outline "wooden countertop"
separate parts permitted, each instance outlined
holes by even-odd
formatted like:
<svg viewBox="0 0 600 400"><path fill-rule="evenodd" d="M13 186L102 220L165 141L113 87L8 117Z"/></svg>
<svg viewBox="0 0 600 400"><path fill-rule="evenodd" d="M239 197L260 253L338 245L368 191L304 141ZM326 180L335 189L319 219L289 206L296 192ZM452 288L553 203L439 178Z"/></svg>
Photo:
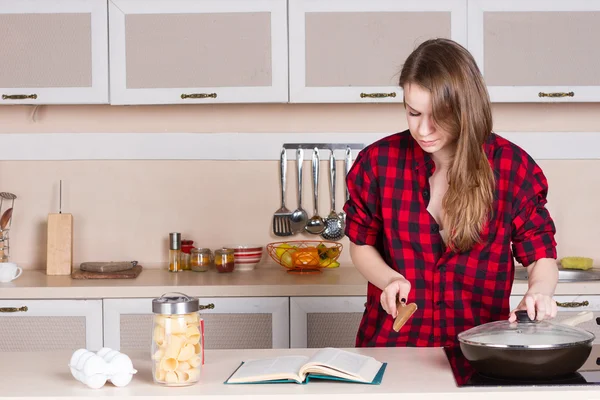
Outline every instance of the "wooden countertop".
<svg viewBox="0 0 600 400"><path fill-rule="evenodd" d="M236 271L222 274L215 271L202 272L184 271L177 273L170 273L164 270L146 269L135 279L103 280L75 280L67 276L47 276L42 270L25 270L20 278L10 283L0 283L0 299L86 299L155 297L159 294L171 291L180 291L192 296L206 297L313 296L366 296L367 282L354 267L343 267L327 270L317 275L293 275L278 267L256 269L252 271ZM600 294L600 281L594 282L559 283L556 294L561 295L592 294ZM516 280L511 294L522 295L527 289L527 282Z"/></svg>

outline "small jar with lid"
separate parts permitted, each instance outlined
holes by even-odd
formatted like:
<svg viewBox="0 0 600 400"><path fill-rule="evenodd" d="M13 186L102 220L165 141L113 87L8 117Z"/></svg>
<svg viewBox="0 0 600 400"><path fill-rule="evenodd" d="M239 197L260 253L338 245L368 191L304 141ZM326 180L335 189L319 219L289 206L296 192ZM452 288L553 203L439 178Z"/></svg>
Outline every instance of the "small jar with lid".
<svg viewBox="0 0 600 400"><path fill-rule="evenodd" d="M190 260L191 258L191 250L193 249L193 245L194 241L192 240L181 240L181 244L180 263L181 270L191 270Z"/></svg>
<svg viewBox="0 0 600 400"><path fill-rule="evenodd" d="M198 382L200 377L200 369L204 363L204 324L198 313L200 309L214 308L213 303L206 306L199 306L199 300L181 293L172 293L176 296L168 296L164 294L159 298L152 300L153 319L151 352L153 361L152 366L153 379L155 383L166 386L185 386L192 385Z"/></svg>
<svg viewBox="0 0 600 400"><path fill-rule="evenodd" d="M191 270L198 272L203 272L208 271L213 262L213 255L210 249L206 248L193 248L191 251L190 262Z"/></svg>
<svg viewBox="0 0 600 400"><path fill-rule="evenodd" d="M234 270L235 262L234 253L234 249L223 248L215 250L214 260L217 271L222 273L231 272Z"/></svg>

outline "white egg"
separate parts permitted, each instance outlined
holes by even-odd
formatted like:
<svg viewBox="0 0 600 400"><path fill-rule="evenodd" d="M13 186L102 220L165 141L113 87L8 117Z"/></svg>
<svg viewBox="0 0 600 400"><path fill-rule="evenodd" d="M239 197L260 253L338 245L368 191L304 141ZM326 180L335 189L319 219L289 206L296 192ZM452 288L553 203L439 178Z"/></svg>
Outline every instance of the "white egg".
<svg viewBox="0 0 600 400"><path fill-rule="evenodd" d="M133 375L130 373L121 373L111 376L110 380L112 384L118 387L122 387L125 386L131 382Z"/></svg>
<svg viewBox="0 0 600 400"><path fill-rule="evenodd" d="M75 351L72 356L69 364L71 367L75 367L77 364L79 359L84 353L88 352L88 350L84 348L83 348Z"/></svg>
<svg viewBox="0 0 600 400"><path fill-rule="evenodd" d="M77 370L82 371L84 366L88 359L95 356L95 354L94 353L90 351L87 351L81 355L75 367Z"/></svg>
<svg viewBox="0 0 600 400"><path fill-rule="evenodd" d="M83 368L83 372L85 376L90 376L98 374L107 374L107 365L103 358L95 355L88 359Z"/></svg>
<svg viewBox="0 0 600 400"><path fill-rule="evenodd" d="M96 389L100 388L104 386L107 380L106 375L102 374L95 374L97 375L86 376L84 382L87 386L91 388Z"/></svg>
<svg viewBox="0 0 600 400"><path fill-rule="evenodd" d="M104 347L96 353L98 356L103 357L109 352L113 351L112 349L107 347Z"/></svg>

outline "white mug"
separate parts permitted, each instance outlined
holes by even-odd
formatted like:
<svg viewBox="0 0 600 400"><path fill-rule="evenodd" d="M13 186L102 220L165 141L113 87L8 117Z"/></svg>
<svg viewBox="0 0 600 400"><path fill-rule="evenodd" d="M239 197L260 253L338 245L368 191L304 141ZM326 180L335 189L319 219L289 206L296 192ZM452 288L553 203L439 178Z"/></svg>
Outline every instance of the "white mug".
<svg viewBox="0 0 600 400"><path fill-rule="evenodd" d="M22 273L22 268L18 267L16 263L5 262L0 264L0 282L9 282L19 277Z"/></svg>

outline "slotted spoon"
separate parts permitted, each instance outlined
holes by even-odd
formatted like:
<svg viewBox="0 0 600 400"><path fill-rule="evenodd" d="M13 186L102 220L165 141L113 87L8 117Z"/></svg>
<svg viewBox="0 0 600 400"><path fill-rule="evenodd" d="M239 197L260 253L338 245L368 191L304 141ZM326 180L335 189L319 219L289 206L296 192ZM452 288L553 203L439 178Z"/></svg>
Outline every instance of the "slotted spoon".
<svg viewBox="0 0 600 400"><path fill-rule="evenodd" d="M330 174L329 178L330 188L331 210L330 213L325 220L325 230L321 235L324 239L332 241L338 241L344 237L344 228L343 223L336 211L335 191L336 187L336 162L334 153L332 149L330 156L329 163L329 170Z"/></svg>

